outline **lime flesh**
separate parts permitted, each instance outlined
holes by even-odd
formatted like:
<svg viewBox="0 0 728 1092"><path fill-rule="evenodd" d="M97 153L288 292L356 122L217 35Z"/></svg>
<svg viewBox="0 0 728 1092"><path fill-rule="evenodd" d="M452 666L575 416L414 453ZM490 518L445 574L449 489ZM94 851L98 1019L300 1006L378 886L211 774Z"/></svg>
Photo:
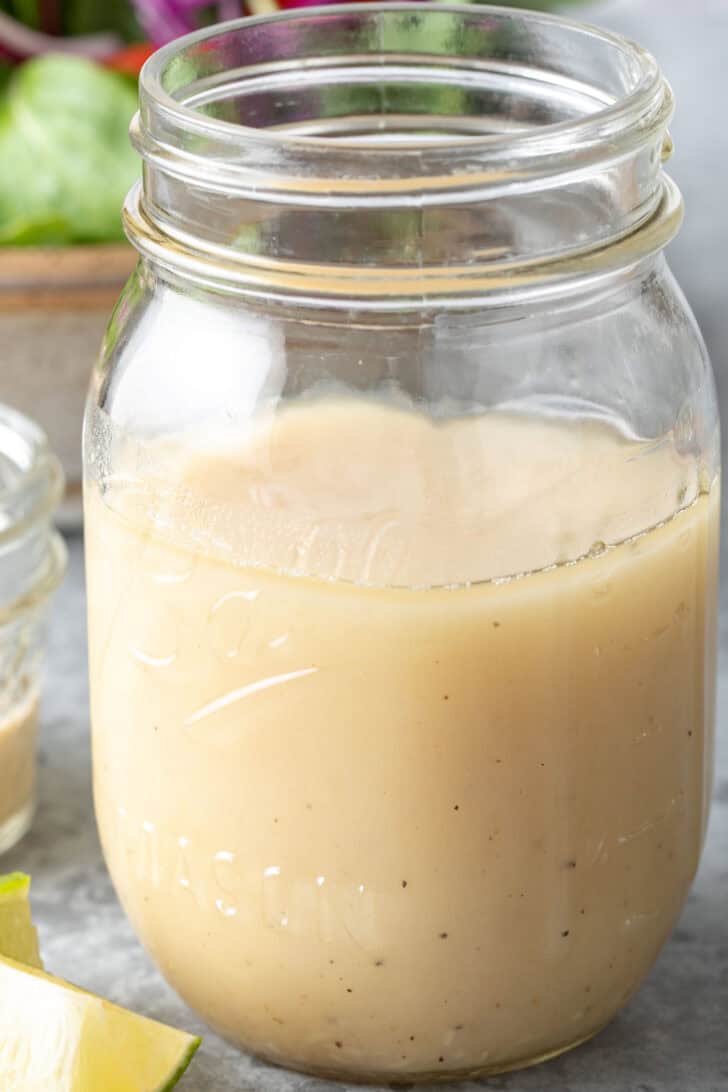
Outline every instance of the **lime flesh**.
<svg viewBox="0 0 728 1092"><path fill-rule="evenodd" d="M32 921L29 900L30 878L22 873L14 873L0 877L0 955L17 961L35 968L42 968L39 950L37 933Z"/></svg>

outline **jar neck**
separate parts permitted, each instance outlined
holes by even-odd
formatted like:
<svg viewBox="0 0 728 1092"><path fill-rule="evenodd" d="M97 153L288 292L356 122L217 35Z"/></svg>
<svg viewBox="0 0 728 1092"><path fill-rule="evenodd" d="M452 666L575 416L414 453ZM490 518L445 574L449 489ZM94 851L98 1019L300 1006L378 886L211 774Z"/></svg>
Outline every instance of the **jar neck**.
<svg viewBox="0 0 728 1092"><path fill-rule="evenodd" d="M622 38L551 17L509 9L406 3L323 9L230 23L173 43L154 56L142 73L140 110L132 136L144 159L143 187L131 195L126 214L128 232L140 250L196 279L233 286L239 290L314 300L380 300L383 307L440 298L455 302L485 295L547 291L569 279L596 276L636 263L665 244L678 228L681 206L678 192L662 173L673 97L653 58Z"/></svg>

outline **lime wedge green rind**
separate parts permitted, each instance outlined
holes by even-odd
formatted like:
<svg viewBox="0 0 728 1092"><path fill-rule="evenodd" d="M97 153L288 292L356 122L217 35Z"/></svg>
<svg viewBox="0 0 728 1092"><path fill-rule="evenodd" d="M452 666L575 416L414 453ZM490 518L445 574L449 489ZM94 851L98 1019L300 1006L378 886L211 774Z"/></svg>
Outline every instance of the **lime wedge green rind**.
<svg viewBox="0 0 728 1092"><path fill-rule="evenodd" d="M190 1065L202 1042L201 1037L194 1037L190 1042L186 1055L182 1060L177 1070L172 1076L168 1082L159 1089L159 1092L171 1092L185 1074Z"/></svg>

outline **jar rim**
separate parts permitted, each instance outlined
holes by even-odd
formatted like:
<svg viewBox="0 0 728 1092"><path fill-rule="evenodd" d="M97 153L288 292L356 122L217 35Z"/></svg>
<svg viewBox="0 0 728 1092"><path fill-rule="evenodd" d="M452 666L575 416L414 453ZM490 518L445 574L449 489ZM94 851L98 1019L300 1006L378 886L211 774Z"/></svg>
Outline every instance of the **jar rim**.
<svg viewBox="0 0 728 1092"><path fill-rule="evenodd" d="M673 111L672 93L653 55L633 40L595 25L553 14L503 6L434 2L430 0L380 0L364 5L353 3L298 8L257 16L248 16L207 27L163 45L145 62L140 75L141 98L165 113L167 122L176 122L185 131L219 135L223 140L249 143L259 149L316 158L322 154L347 152L369 169L373 158L380 161L379 174L387 177L387 171L401 172L401 157L417 158L419 171L425 176L440 175L444 153L451 168L453 155L463 151L469 156L486 153L489 163L515 158L521 161L551 156L560 149L573 150L577 143L591 144L608 132L620 133L639 125L644 140L644 126L665 126ZM391 14L423 15L433 18L439 15L474 14L516 22L553 27L572 34L597 40L621 55L633 73L634 85L626 94L588 114L571 120L548 123L533 130L448 137L446 141L433 143L419 141L373 144L338 136L303 135L283 129L265 129L202 114L164 89L164 75L188 51L209 46L212 42L238 32L252 34L259 28L348 15L361 18ZM286 173L290 174L291 163L285 163Z"/></svg>
<svg viewBox="0 0 728 1092"><path fill-rule="evenodd" d="M141 191L131 193L125 212L126 232L139 250L182 274L204 263L198 283L222 282L244 293L247 278L271 293L351 301L361 294L422 302L446 295L468 306L475 295L512 294L581 275L573 264L587 255L586 273L593 275L593 255L603 255L603 268L639 260L665 244L677 228L676 193L661 171L671 147L666 129L673 110L673 95L652 54L622 36L558 16L504 7L401 1L299 9L223 23L177 40L158 51L144 66L140 80L140 109L132 125L132 139L146 163Z"/></svg>

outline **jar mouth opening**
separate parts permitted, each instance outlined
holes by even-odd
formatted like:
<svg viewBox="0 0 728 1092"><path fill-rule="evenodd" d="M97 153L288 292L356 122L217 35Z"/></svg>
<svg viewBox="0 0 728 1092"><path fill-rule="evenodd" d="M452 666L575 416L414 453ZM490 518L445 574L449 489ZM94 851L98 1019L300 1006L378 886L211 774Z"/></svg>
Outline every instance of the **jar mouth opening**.
<svg viewBox="0 0 728 1092"><path fill-rule="evenodd" d="M511 8L422 2L397 2L309 8L225 23L171 43L148 60L140 79L140 108L131 135L145 162L142 192L127 203L126 230L137 247L181 269L192 255L205 255L211 278L240 283L236 267L305 294L360 295L375 270L376 296L458 295L457 279L467 293L520 288L540 269L551 282L577 257L596 253L630 260L656 242L658 235L644 231L656 218L666 227L677 223L660 212L675 205L661 170L670 146L666 128L674 106L671 91L651 54L619 36L563 18ZM642 234L641 245L619 251L621 241Z"/></svg>
<svg viewBox="0 0 728 1092"><path fill-rule="evenodd" d="M418 178L439 178L454 171L463 158L494 170L507 161L517 161L523 171L530 164L638 128L643 141L645 125L665 125L672 110L672 96L652 54L620 35L563 17L505 7L458 4L396 2L306 8L231 21L190 34L161 48L148 60L141 73L142 129L156 110L170 133L218 139L231 155L243 145L266 155L265 168L301 176L330 156L343 157L367 177L399 179L410 161L416 162ZM141 152L152 151L138 134ZM283 157L275 165L268 156Z"/></svg>

